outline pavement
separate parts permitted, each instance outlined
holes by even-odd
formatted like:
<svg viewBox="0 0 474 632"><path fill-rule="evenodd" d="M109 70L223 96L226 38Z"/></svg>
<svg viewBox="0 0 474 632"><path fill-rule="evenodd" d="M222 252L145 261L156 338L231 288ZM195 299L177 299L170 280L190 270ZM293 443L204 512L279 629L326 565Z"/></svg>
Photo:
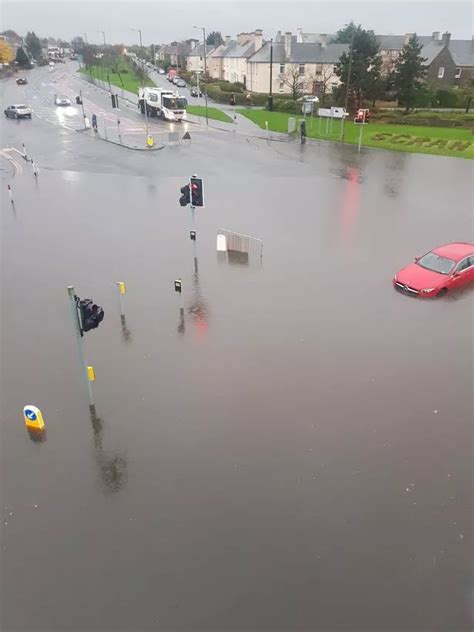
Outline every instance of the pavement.
<svg viewBox="0 0 474 632"><path fill-rule="evenodd" d="M0 82L3 105L28 100L34 107L33 120L2 120L0 154L2 245L2 607L0 627L6 630L221 630L380 630L468 630L472 628L472 287L441 300L418 300L395 293L391 284L393 273L433 246L455 240L472 240L472 170L469 161L352 147L322 142L303 146L193 125L191 143L169 144L155 152L129 151L81 131L81 107L56 109L50 97L63 92L73 97L82 86L86 113L96 112L109 134L118 126L107 95L73 78L67 67L56 73L29 71L27 91L10 80ZM96 369L92 389L97 415L90 417L66 287L104 307L105 321L83 338L85 360ZM215 252L219 228L263 239L263 259ZM180 189L193 173L203 177L205 207L192 212L179 206ZM33 442L23 425L22 410L27 403L41 408L46 426L45 442ZM130 140L144 137L144 121L132 106L121 111L123 131ZM40 169L37 177L22 155L23 145ZM122 318L116 281L126 282ZM171 126L156 122L155 134L169 134ZM176 278L182 278L183 295L174 292Z"/></svg>

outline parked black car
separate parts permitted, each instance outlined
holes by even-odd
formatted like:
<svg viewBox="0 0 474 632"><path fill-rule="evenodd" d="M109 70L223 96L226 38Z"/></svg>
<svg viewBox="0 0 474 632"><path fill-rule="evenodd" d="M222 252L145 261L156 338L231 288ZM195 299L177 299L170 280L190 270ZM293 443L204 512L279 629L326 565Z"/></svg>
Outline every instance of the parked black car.
<svg viewBox="0 0 474 632"><path fill-rule="evenodd" d="M27 85L28 83L27 78L25 77L19 77L16 79L16 83L19 85Z"/></svg>
<svg viewBox="0 0 474 632"><path fill-rule="evenodd" d="M198 89L195 87L193 87L190 92L191 96L194 97L203 97L202 92L200 89L198 94Z"/></svg>

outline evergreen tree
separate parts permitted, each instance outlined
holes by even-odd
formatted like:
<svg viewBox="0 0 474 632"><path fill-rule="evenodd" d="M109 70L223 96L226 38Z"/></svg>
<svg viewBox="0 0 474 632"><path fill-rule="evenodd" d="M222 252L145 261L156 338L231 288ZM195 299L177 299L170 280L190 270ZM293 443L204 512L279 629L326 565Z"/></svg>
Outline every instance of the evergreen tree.
<svg viewBox="0 0 474 632"><path fill-rule="evenodd" d="M332 40L333 43L345 43L347 44L351 42L352 36L356 31L361 29L361 26L356 26L352 20L350 23L346 24L343 28L338 30L336 36Z"/></svg>
<svg viewBox="0 0 474 632"><path fill-rule="evenodd" d="M24 47L19 47L17 50L16 56L16 60L15 60L20 67L25 68L31 68L31 63L30 59L27 54L23 48Z"/></svg>
<svg viewBox="0 0 474 632"><path fill-rule="evenodd" d="M216 47L222 44L224 40L223 39L221 33L217 31L213 31L207 35L206 42L208 46L211 46Z"/></svg>
<svg viewBox="0 0 474 632"><path fill-rule="evenodd" d="M379 46L373 33L362 29L359 25L351 37L352 43L351 50L342 54L339 61L336 65L336 75L342 80L341 93L346 94L347 86L349 82L349 103L351 108L360 108L363 100L377 98L378 94L382 90L383 81L381 77L381 59L379 53ZM350 67L350 78L349 75L349 65Z"/></svg>
<svg viewBox="0 0 474 632"><path fill-rule="evenodd" d="M404 106L406 112L415 105L418 94L422 85L426 72L424 65L426 58L421 57L421 51L422 47L415 33L403 48L396 62L393 77L393 83L394 91L400 104Z"/></svg>
<svg viewBox="0 0 474 632"><path fill-rule="evenodd" d="M39 39L34 32L28 32L25 39L26 46L29 53L33 58L38 60L42 54L42 47L41 43Z"/></svg>

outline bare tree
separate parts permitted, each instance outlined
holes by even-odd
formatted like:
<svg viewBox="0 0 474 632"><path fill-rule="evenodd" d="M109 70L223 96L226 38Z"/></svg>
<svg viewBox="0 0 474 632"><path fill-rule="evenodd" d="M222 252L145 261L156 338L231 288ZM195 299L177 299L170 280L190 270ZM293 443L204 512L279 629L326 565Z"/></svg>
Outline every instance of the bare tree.
<svg viewBox="0 0 474 632"><path fill-rule="evenodd" d="M292 99L296 101L299 98L304 94L305 82L305 78L304 74L300 74L299 67L300 66L296 65L290 67L285 73L280 74L280 80L287 86L291 89Z"/></svg>
<svg viewBox="0 0 474 632"><path fill-rule="evenodd" d="M331 82L336 76L334 69L334 64L323 64L321 73L317 73L314 80L313 87L313 92L320 98L321 104L324 104L326 96L328 92L328 88Z"/></svg>

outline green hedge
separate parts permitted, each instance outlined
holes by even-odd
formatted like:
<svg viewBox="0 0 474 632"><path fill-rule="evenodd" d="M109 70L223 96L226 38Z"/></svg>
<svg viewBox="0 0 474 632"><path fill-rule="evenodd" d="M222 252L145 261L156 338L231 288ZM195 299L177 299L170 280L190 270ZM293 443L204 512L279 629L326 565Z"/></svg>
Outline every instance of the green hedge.
<svg viewBox="0 0 474 632"><path fill-rule="evenodd" d="M302 114L302 103L298 101L295 101L291 99L273 99L273 110L275 111L292 113L293 114Z"/></svg>

